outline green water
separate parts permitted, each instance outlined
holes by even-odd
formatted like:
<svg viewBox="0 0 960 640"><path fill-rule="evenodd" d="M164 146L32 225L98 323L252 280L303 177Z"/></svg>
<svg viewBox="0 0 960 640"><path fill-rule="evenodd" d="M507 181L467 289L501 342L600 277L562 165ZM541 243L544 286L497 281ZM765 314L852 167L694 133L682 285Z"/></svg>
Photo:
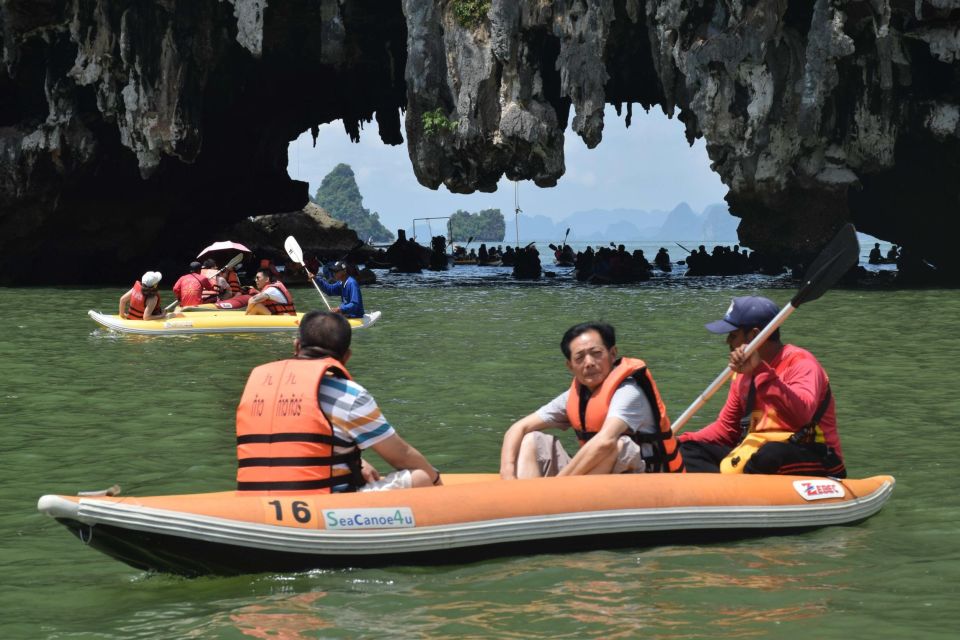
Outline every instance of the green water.
<svg viewBox="0 0 960 640"><path fill-rule="evenodd" d="M0 290L0 445L2 468L0 632L4 638L119 638L587 637L852 638L953 637L959 627L960 566L957 456L960 451L960 401L956 392L960 295L957 291L834 291L798 311L784 326L784 337L814 350L831 374L848 468L855 477L891 473L899 482L884 511L861 525L751 541L504 558L463 565L191 579L141 573L84 546L55 521L35 511L38 496L121 484L126 495L231 490L235 472L233 412L250 367L291 353L290 335L163 337L124 337L98 330L85 314L86 308L114 309L120 289ZM569 384L557 344L562 331L575 322L602 317L618 327L620 352L648 360L672 415L677 416L725 365L725 345L701 326L724 312L732 295L755 291L785 302L791 291L765 279L706 279L696 286L680 282L619 288L585 288L554 281L539 285L517 285L500 273L461 282L401 278L364 290L366 306L383 311L381 324L356 333L350 371L375 395L391 423L445 472L497 471L501 432L515 419L533 410ZM721 400L715 397L690 426L702 426L717 412ZM299 289L299 300L313 300L311 289Z"/></svg>

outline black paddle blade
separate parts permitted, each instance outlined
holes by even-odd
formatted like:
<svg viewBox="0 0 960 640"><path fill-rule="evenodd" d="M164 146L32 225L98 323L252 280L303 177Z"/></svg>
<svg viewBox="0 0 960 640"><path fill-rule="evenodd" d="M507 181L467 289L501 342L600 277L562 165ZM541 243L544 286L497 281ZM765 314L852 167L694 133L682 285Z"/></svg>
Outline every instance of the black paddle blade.
<svg viewBox="0 0 960 640"><path fill-rule="evenodd" d="M557 246L553 244L548 244L548 247L553 250L555 251L559 250Z"/></svg>
<svg viewBox="0 0 960 640"><path fill-rule="evenodd" d="M821 296L859 261L860 248L856 236L856 231L853 224L847 223L821 252L806 271L801 288L791 301L792 306L796 308L805 303L815 300Z"/></svg>

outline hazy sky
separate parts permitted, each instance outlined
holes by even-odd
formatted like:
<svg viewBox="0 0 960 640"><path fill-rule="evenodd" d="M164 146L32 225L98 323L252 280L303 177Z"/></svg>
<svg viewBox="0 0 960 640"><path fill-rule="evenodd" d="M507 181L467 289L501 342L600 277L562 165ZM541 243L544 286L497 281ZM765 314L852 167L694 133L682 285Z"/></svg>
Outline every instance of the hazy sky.
<svg viewBox="0 0 960 640"><path fill-rule="evenodd" d="M602 142L592 151L568 128L565 135L565 173L554 188L541 189L529 181L521 181L519 187L520 206L526 216L545 215L558 222L573 212L594 209L654 209L669 210L684 200L698 213L711 204L722 202L726 191L718 176L710 171L704 142L699 140L691 147L687 145L682 124L675 119L669 119L656 109L647 114L637 107L629 129L612 107L607 107ZM458 209L474 212L489 208L499 208L510 222L514 206L514 186L504 178L494 193L452 194L442 185L436 192L420 185L415 178L405 144L390 147L380 141L375 122L367 125L358 144L352 143L339 122L321 126L315 149L310 134L306 132L290 145L288 173L292 178L308 182L313 196L325 175L341 162L352 166L366 208L379 213L382 221L394 234L398 228L409 228L413 218L449 215Z"/></svg>

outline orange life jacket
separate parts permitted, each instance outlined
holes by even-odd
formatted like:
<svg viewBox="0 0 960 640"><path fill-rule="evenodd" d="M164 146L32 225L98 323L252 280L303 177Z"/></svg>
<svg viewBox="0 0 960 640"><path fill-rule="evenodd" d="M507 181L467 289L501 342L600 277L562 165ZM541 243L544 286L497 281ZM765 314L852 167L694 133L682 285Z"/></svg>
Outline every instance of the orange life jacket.
<svg viewBox="0 0 960 640"><path fill-rule="evenodd" d="M333 486L344 484L353 489L364 484L360 474L360 451L356 444L335 437L330 422L320 409L318 397L319 386L327 372L351 380L343 364L331 358L317 359L291 359L273 362L254 368L248 379L236 415L237 450L238 460L237 491L288 491L318 493L329 493ZM334 475L331 468L337 464L346 464L351 470L349 474ZM350 453L334 455L334 445L352 449Z"/></svg>
<svg viewBox="0 0 960 640"><path fill-rule="evenodd" d="M677 441L671 428L665 405L644 361L632 358L620 358L601 386L592 393L581 393L581 386L575 379L571 385L566 407L566 414L575 431L581 446L599 431L606 419L612 398L620 384L632 376L647 397L659 429L657 433L632 433L626 434L639 445L648 444L654 449L652 457L644 457L648 472L685 472Z"/></svg>
<svg viewBox="0 0 960 640"><path fill-rule="evenodd" d="M242 290L238 274L232 269L228 269L225 273L226 278L230 286L231 291L235 294L240 294Z"/></svg>
<svg viewBox="0 0 960 640"><path fill-rule="evenodd" d="M147 297L144 296L141 283L138 279L134 284L132 288L133 292L130 299L127 314L127 319L143 320ZM158 291L156 294L157 300L154 310L162 309L162 303Z"/></svg>
<svg viewBox="0 0 960 640"><path fill-rule="evenodd" d="M269 310L272 315L296 315L295 305L292 296L284 285L281 282L277 281L264 286L264 290L270 287L274 287L281 291L288 302L284 305L269 298L261 303Z"/></svg>

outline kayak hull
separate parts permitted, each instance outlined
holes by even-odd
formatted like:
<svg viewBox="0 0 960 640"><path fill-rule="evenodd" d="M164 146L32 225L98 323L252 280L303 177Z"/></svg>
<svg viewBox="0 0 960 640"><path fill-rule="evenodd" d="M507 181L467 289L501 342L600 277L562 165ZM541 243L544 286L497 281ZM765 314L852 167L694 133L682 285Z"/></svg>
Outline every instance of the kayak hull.
<svg viewBox="0 0 960 640"><path fill-rule="evenodd" d="M88 316L101 326L115 332L143 335L181 335L223 333L245 333L292 332L297 330L304 314L290 315L247 315L241 311L213 311L203 310L183 312L181 317L158 320L129 320L116 315L104 314L94 310L88 310ZM375 311L356 319L352 318L348 319L353 329L369 327L379 320L382 315L380 311Z"/></svg>
<svg viewBox="0 0 960 640"><path fill-rule="evenodd" d="M194 575L306 570L331 567L462 562L511 554L572 549L725 540L735 537L780 534L863 521L878 512L891 496L895 481L890 475L843 481L820 478L699 474L671 475L651 474L554 478L508 482L491 475L444 475L444 487L346 494L270 495L231 492L151 497L73 497L49 495L40 498L37 509L57 519L89 546L139 569Z"/></svg>

